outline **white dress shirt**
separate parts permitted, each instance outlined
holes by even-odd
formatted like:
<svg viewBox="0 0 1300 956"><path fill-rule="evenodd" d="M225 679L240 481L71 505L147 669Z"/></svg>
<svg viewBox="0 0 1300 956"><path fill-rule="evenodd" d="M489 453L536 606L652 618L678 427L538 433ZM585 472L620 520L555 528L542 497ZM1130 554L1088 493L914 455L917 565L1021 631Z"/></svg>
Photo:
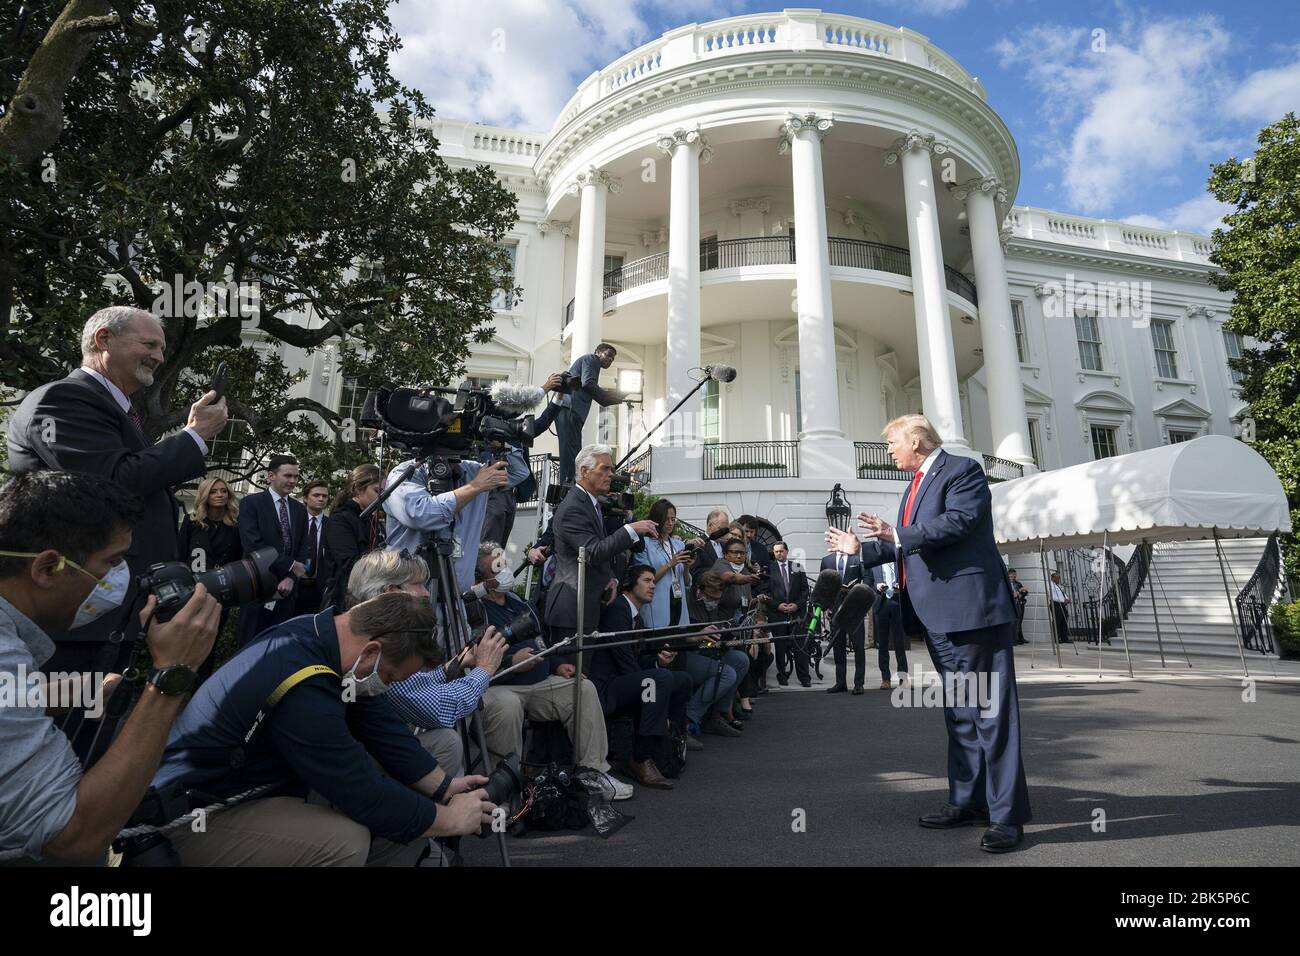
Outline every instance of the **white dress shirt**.
<svg viewBox="0 0 1300 956"><path fill-rule="evenodd" d="M86 366L81 366L82 370L93 377L108 390L111 396L123 411L129 416L131 412L131 401L117 386L98 371ZM204 441L193 428L187 426L183 430L190 435L197 444L202 454L206 456L208 452L208 447Z"/></svg>

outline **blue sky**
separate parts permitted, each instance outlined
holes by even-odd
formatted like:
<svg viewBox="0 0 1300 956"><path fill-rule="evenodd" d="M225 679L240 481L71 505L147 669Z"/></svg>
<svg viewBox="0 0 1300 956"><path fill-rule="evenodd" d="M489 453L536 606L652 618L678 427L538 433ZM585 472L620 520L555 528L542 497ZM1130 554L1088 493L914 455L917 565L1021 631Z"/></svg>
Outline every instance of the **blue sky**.
<svg viewBox="0 0 1300 956"><path fill-rule="evenodd" d="M1224 211L1204 192L1209 165L1225 156L1249 154L1259 128L1300 107L1300 3L1275 0L1074 3L1043 0L882 0L860 4L845 1L821 9L907 27L928 36L984 83L992 105L1009 125L1021 151L1022 175L1017 204L1207 233ZM624 53L686 23L781 9L780 4L692 0L669 3L614 0L399 0L389 11L405 45L393 65L403 82L422 90L443 116L542 131L547 130L579 81Z"/></svg>

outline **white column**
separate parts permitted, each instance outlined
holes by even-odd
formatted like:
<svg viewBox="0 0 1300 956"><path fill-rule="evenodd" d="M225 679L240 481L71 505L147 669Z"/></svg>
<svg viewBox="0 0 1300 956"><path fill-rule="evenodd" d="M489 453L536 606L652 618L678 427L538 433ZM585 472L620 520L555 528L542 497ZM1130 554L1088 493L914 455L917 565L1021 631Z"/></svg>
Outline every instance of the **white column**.
<svg viewBox="0 0 1300 956"><path fill-rule="evenodd" d="M841 430L823 173L820 141L834 121L828 115L790 115L783 126L779 152L791 154L794 217L796 230L796 267L802 430L800 434L800 477L854 475L853 447Z"/></svg>
<svg viewBox="0 0 1300 956"><path fill-rule="evenodd" d="M984 361L994 456L1032 467L1023 390L1001 240L998 206L1007 203L1006 191L995 177L988 176L950 187L953 197L966 204L977 289L981 339Z"/></svg>
<svg viewBox="0 0 1300 956"><path fill-rule="evenodd" d="M916 321L923 411L938 431L950 452L972 456L963 432L953 340L949 316L931 156L947 152L947 145L913 131L895 142L893 151L884 158L886 167L901 163L903 180L912 277L914 313Z"/></svg>
<svg viewBox="0 0 1300 956"><path fill-rule="evenodd" d="M607 192L621 192L621 182L593 166L578 174L568 188L570 193L580 194L579 233L576 267L574 312L570 338L571 357L575 358L592 351L600 342L603 310L603 270L605 239L606 200ZM584 443L595 440L599 409L588 417L583 431Z"/></svg>
<svg viewBox="0 0 1300 956"><path fill-rule="evenodd" d="M699 272L700 253L699 162L708 161L713 153L704 135L697 129L680 129L658 136L657 147L671 159L671 178L668 250L668 306L665 363L666 407L671 408L699 382L687 372L700 366L700 295ZM700 480L701 395L697 391L665 426L663 445L655 452L654 473L666 480Z"/></svg>

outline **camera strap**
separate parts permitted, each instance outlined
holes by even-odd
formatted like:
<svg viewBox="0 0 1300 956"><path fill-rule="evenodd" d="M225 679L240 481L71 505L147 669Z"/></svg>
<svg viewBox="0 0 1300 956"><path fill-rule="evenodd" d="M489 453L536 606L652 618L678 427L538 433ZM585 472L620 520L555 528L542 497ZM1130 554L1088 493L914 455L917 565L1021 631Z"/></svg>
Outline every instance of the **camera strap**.
<svg viewBox="0 0 1300 956"><path fill-rule="evenodd" d="M257 713L251 726L242 743L231 752L230 765L232 769L238 770L244 765L248 749L259 732L265 720L289 691L302 682L312 677L327 674L339 677L338 673L326 665L317 664L304 667L284 679L271 693L262 707Z"/></svg>

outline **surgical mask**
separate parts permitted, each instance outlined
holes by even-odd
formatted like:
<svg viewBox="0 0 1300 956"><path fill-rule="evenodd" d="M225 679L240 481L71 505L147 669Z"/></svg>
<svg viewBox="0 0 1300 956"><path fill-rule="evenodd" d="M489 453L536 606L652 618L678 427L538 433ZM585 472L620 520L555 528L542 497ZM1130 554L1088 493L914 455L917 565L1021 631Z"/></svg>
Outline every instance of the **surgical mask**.
<svg viewBox="0 0 1300 956"><path fill-rule="evenodd" d="M507 591L512 590L515 582L513 571L508 567L503 567L496 575L497 591Z"/></svg>
<svg viewBox="0 0 1300 956"><path fill-rule="evenodd" d="M131 581L130 570L125 558L118 561L102 579L94 575L69 558L61 555L55 571L61 571L70 566L95 581L95 586L79 607L70 629L82 627L123 605ZM1 551L0 556L23 558L35 558L39 554Z"/></svg>
<svg viewBox="0 0 1300 956"><path fill-rule="evenodd" d="M744 571L745 567L743 563L738 564L736 563L729 562L729 565L732 570L739 573Z"/></svg>
<svg viewBox="0 0 1300 956"><path fill-rule="evenodd" d="M720 602L719 599L702 598L701 600L703 605L706 609L711 611L716 610Z"/></svg>
<svg viewBox="0 0 1300 956"><path fill-rule="evenodd" d="M374 668L371 674L363 678L358 679L355 672L361 658L359 658L344 676L344 684L352 683L354 694L356 699L378 696L384 694L388 689L388 685L379 674L379 666L382 656L382 652L377 656Z"/></svg>

